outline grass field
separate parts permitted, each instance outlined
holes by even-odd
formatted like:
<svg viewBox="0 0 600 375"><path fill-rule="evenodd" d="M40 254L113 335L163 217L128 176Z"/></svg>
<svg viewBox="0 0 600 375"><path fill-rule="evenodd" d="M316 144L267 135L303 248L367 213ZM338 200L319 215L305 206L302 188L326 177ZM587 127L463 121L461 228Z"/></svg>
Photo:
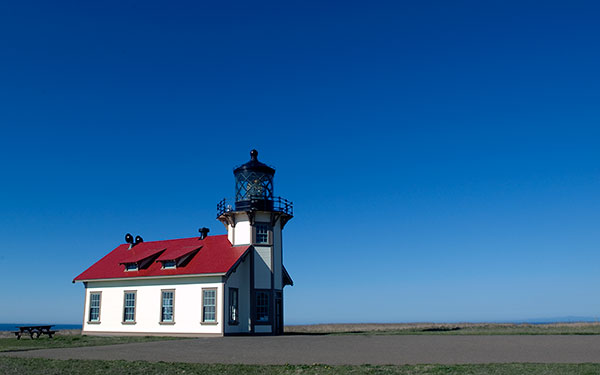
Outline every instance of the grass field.
<svg viewBox="0 0 600 375"><path fill-rule="evenodd" d="M177 339L166 337L146 337L142 336L134 337L119 337L97 336L67 335L57 335L51 339L46 336L43 336L37 339L31 339L27 337L17 340L14 336L11 338L0 338L0 352L18 351L53 348L79 347L88 346L108 345L164 340Z"/></svg>
<svg viewBox="0 0 600 375"><path fill-rule="evenodd" d="M286 326L285 330L286 334L353 334L380 335L596 335L600 334L600 323L563 323L541 324L512 324L490 323L458 323L454 324L418 323L404 323L400 324L326 324L308 325Z"/></svg>
<svg viewBox="0 0 600 375"><path fill-rule="evenodd" d="M58 375L81 374L101 374L105 375L114 374L144 375L161 374L167 375L194 374L219 375L224 374L255 375L299 375L342 374L361 375L365 374L382 375L392 374L409 375L438 375L447 374L470 375L488 374L499 375L527 374L532 375L552 375L556 374L567 375L583 375L600 373L600 364L496 364L474 365L432 365L378 366L363 365L359 366L296 365L233 365L172 363L160 362L156 363L144 362L81 360L59 360L0 357L0 373L8 375L17 374Z"/></svg>

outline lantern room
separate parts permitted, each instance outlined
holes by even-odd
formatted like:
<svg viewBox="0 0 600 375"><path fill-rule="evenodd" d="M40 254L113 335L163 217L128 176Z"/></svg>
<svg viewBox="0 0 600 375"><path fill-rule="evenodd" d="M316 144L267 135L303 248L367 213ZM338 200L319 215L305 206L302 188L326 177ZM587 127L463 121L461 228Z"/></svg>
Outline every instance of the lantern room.
<svg viewBox="0 0 600 375"><path fill-rule="evenodd" d="M253 209L263 211L273 211L273 181L275 170L262 162L258 161L258 153L255 149L250 152L251 160L244 164L238 167L234 170L235 182L235 207L236 211L240 211Z"/></svg>

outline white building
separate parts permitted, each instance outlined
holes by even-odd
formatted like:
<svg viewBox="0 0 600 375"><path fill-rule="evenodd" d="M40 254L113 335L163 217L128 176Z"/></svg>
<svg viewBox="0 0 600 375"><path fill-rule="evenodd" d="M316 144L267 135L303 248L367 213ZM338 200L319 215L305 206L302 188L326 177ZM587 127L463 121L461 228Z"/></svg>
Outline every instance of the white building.
<svg viewBox="0 0 600 375"><path fill-rule="evenodd" d="M218 219L227 227L227 235L207 236L208 229L202 228L200 237L147 242L127 234L126 243L120 245L74 279L73 282L82 282L85 287L83 333L97 335L172 335L191 336L241 334L281 334L283 330L283 288L293 283L282 263L282 229L293 216L292 203L273 195L273 178L275 170L257 160L257 152L253 149L250 161L234 170L236 198L232 206L224 200L217 205Z"/></svg>

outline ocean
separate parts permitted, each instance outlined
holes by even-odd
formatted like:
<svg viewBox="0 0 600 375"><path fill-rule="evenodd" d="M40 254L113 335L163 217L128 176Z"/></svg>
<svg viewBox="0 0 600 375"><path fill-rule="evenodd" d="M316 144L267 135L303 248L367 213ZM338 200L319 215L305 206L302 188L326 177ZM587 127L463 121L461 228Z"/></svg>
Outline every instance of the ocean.
<svg viewBox="0 0 600 375"><path fill-rule="evenodd" d="M18 326L35 325L47 325L53 323L12 323L10 324L0 324L0 331L16 331ZM83 329L81 324L55 324L53 328L55 330Z"/></svg>

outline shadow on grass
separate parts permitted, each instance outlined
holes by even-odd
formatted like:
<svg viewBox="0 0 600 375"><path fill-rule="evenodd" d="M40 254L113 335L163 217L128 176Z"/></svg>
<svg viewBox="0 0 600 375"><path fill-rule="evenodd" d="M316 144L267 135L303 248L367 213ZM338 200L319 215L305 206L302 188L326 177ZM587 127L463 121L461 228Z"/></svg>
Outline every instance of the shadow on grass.
<svg viewBox="0 0 600 375"><path fill-rule="evenodd" d="M420 330L423 332L439 332L456 331L462 329L459 327L435 327L431 328L427 328Z"/></svg>

